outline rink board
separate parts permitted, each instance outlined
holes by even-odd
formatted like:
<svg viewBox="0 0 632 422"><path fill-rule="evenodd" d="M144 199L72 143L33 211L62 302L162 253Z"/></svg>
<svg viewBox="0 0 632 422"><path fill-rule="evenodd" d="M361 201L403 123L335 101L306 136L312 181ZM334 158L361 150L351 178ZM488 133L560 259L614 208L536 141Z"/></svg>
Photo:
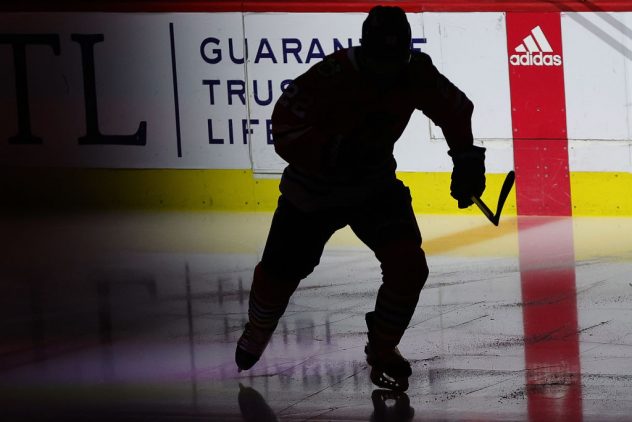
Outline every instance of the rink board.
<svg viewBox="0 0 632 422"><path fill-rule="evenodd" d="M358 44L361 24L366 14L359 10L339 12L331 9L283 12L270 4L272 12L233 10L226 1L207 12L179 13L173 8L160 13L36 12L1 13L0 81L0 162L6 175L3 200L10 204L16 199L46 205L45 197L54 196L59 203L94 202L111 206L161 206L209 209L271 209L278 195L276 183L285 163L275 154L270 131L272 106L290 80L336 49ZM512 16L523 19L526 14L509 11L453 12L416 11L408 7L415 49L428 53L436 66L470 97L475 105L473 128L476 143L487 147L488 194L492 203L507 170L518 169L518 203L524 204L520 214L632 214L629 198L632 168L632 36L632 12L540 11L532 15L535 23L516 29L510 24ZM447 194L451 164L443 135L421 112L415 112L395 151L400 175L418 195L414 206L418 212L459 212ZM561 99L526 104L527 111L520 108L511 75L527 71L538 77L555 71L562 76ZM82 183L72 179L91 180L93 188L82 196L72 187ZM550 207L546 196L563 184L567 187L555 192L564 204ZM535 145L559 145L557 156L536 149ZM559 46L554 33L544 22L559 19ZM521 132L519 111L535 132ZM24 51L23 66L17 65L16 51ZM521 45L530 52L530 59L518 51ZM517 164L527 162L527 169L521 172ZM507 212L517 212L514 199Z"/></svg>

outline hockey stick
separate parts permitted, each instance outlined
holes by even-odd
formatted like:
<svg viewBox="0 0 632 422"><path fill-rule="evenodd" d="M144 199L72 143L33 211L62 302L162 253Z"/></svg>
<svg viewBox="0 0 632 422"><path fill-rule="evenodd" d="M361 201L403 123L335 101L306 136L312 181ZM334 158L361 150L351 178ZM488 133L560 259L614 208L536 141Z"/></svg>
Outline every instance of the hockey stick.
<svg viewBox="0 0 632 422"><path fill-rule="evenodd" d="M502 186L499 197L498 201L497 210L495 214L491 211L485 203L479 197L472 196L471 199L494 225L498 227L501 212L507 198L514 184L515 179L515 175L514 171L510 171L507 175Z"/></svg>

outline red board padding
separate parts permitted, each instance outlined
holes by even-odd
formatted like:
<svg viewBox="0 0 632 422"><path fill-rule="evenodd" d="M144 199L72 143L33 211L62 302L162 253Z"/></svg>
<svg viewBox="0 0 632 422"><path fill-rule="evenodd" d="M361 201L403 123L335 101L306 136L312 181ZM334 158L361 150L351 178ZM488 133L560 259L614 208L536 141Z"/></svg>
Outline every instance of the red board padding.
<svg viewBox="0 0 632 422"><path fill-rule="evenodd" d="M519 233L520 267L522 294L525 353L525 375L529 420L536 421L553 421L557 420L582 421L582 394L577 302L573 232L573 222L571 218L521 217L518 221ZM552 384L563 388L551 388Z"/></svg>
<svg viewBox="0 0 632 422"><path fill-rule="evenodd" d="M507 13L507 40L509 67L512 126L514 141L514 164L516 172L516 187L518 215L529 215L567 216L572 214L570 190L563 62L560 13Z"/></svg>
<svg viewBox="0 0 632 422"><path fill-rule="evenodd" d="M239 11L262 12L365 12L377 4L397 5L409 12L488 12L492 11L509 12L596 11L632 11L632 0L579 0L557 1L493 0L466 1L462 0L430 0L426 1L412 0L388 1L321 1L311 0L295 1L291 0L281 1L255 0L246 1L226 0L217 1L209 0L190 0L186 1L168 0L63 0L56 1L45 0L9 0L0 3L0 11L110 11L133 12L232 12Z"/></svg>
<svg viewBox="0 0 632 422"><path fill-rule="evenodd" d="M567 141L553 140L544 140L523 139L514 141L514 166L516 173L516 186L518 215L568 216L572 214L571 204Z"/></svg>

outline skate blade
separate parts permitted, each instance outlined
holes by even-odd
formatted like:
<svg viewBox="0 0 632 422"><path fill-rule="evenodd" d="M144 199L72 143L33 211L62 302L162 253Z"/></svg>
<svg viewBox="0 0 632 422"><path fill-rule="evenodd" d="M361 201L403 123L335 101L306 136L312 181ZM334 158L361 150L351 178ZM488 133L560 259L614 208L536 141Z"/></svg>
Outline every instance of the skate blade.
<svg viewBox="0 0 632 422"><path fill-rule="evenodd" d="M409 386L408 377L397 378L391 377L382 371L376 369L372 369L370 375L370 379L376 386L399 392L403 392L407 390Z"/></svg>

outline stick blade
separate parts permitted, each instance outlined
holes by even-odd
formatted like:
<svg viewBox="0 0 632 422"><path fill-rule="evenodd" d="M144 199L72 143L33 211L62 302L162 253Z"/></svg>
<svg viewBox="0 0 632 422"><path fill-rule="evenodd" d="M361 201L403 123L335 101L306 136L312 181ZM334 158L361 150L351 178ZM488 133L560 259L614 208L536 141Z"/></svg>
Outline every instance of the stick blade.
<svg viewBox="0 0 632 422"><path fill-rule="evenodd" d="M501 212L508 196L512 189L515 181L515 173L512 169L507 175L503 183L499 196L496 214L494 217L494 222L497 226L500 218Z"/></svg>

